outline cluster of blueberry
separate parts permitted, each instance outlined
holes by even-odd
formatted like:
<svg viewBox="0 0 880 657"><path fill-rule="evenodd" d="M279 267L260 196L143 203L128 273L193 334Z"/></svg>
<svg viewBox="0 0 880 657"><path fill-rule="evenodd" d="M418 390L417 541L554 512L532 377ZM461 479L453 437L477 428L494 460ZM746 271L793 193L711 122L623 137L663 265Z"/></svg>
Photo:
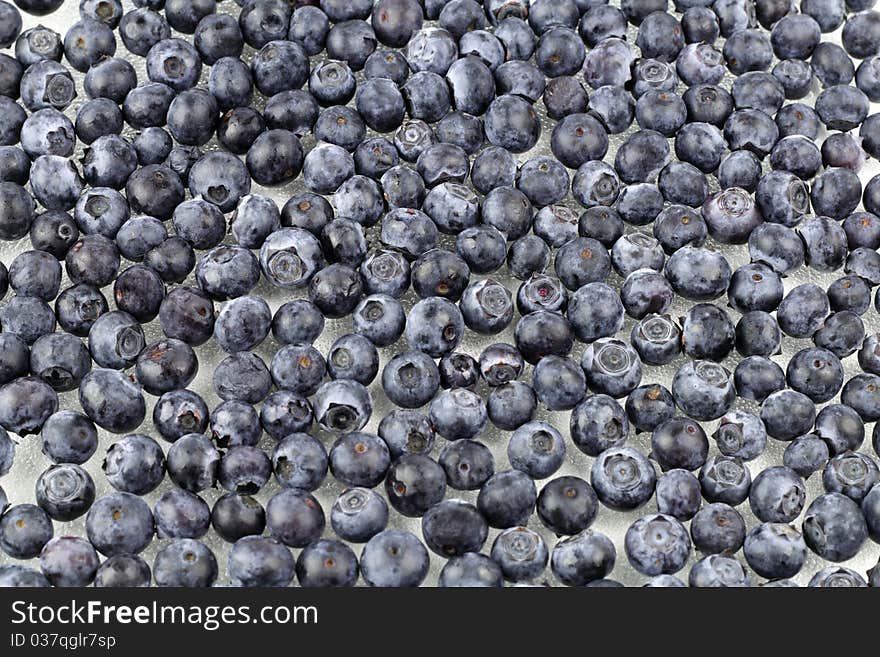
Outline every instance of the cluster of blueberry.
<svg viewBox="0 0 880 657"><path fill-rule="evenodd" d="M868 115L880 96L880 13L866 0L674 0L498 0L240 0L137 0L128 12L118 0L80 0L80 19L63 36L42 25L24 30L18 8L0 0L0 67L0 239L32 241L0 274L1 291L15 293L0 309L0 475L13 468L15 441L35 433L51 465L35 481L35 504L15 504L0 516L0 549L15 560L39 557L39 571L20 564L0 565L0 585L209 586L218 579L218 559L202 539L211 529L229 544L228 579L236 585L417 585L426 580L430 550L445 559L438 582L447 587L555 581L568 585L610 586L618 547L592 526L598 514L653 508L628 526L622 548L649 586L681 586L684 567L690 586L790 585L811 552L837 565L880 543L880 468L864 444L867 424L880 420L880 334L867 335L862 318L880 281L880 175L863 186L858 172L880 153L880 113ZM189 388L199 372L198 349L212 343L229 354L212 371L216 406ZM100 496L85 465L100 446L98 428L115 435L101 467L113 492ZM865 586L862 573L830 564L813 575L814 586ZM782 278L804 267L843 274L824 289L813 282L785 287ZM559 474L571 446L590 457L589 479ZM505 435L506 468L480 438L491 424ZM44 16L62 0L14 0L23 11ZM328 321L349 327L323 353L316 348ZM86 537L56 536L54 525L84 517ZM765 464L773 441L788 443L778 462L751 475L749 465ZM328 539L319 492L335 486ZM675 368L670 387L646 380L663 365ZM751 262L734 268L725 256L746 245ZM806 479L819 471L824 492L808 499ZM398 518L420 518L422 537L399 528ZM173 484L150 507L142 497L157 490L167 475ZM59 410L59 396L71 391L82 409ZM290 184L281 209L265 188ZM287 297L274 313L259 287ZM153 431L167 446L139 431L151 406ZM634 432L650 436L650 450L635 448ZM141 555L160 538L151 569ZM687 305L680 322L668 315L682 299ZM225 492L210 506L204 499L218 484ZM790 349L785 371L771 358ZM372 419L385 397L394 409ZM873 449L880 454L880 429L873 425ZM847 357L861 370L846 380ZM822 38L840 29L840 44ZM880 587L880 567L867 580Z"/></svg>

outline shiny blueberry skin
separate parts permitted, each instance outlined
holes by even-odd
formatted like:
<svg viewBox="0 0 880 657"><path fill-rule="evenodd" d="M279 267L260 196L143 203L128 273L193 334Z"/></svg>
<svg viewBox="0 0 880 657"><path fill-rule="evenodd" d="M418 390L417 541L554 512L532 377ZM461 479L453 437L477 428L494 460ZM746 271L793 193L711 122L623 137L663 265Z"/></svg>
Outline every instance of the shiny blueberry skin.
<svg viewBox="0 0 880 657"><path fill-rule="evenodd" d="M153 577L157 586L164 586L198 588L212 586L218 575L218 568L215 556L209 548L198 540L190 539L174 539L159 550L154 560L153 567Z"/></svg>
<svg viewBox="0 0 880 657"><path fill-rule="evenodd" d="M95 485L90 475L78 465L70 464L52 465L38 477L35 486L35 500L40 507L52 519L58 521L68 521L76 519L86 513L94 501L95 497Z"/></svg>
<svg viewBox="0 0 880 657"><path fill-rule="evenodd" d="M808 506L803 522L804 538L808 547L822 558L836 562L848 559L857 553L867 536L867 529L864 518L857 504L841 493L831 492L818 497Z"/></svg>
<svg viewBox="0 0 880 657"><path fill-rule="evenodd" d="M383 389L390 400L397 405L406 408L417 408L429 402L434 396L440 384L440 374L432 359L426 354L416 351L401 353L391 359L385 367L382 374L382 383Z"/></svg>
<svg viewBox="0 0 880 657"><path fill-rule="evenodd" d="M741 515L737 510L725 503L718 502L708 504L698 511L691 522L690 530L694 545L703 554L715 554L734 553L743 545L746 535L746 525Z"/></svg>
<svg viewBox="0 0 880 657"><path fill-rule="evenodd" d="M286 488L272 497L266 507L267 529L272 536L290 547L303 547L319 538L325 528L325 516L320 504L313 496L306 492L290 488Z"/></svg>
<svg viewBox="0 0 880 657"><path fill-rule="evenodd" d="M517 582L530 580L538 576L545 568L549 559L549 552L541 536L535 532L525 527L513 527L505 530L498 535L493 543L491 551L492 558L500 567L504 577L508 581Z"/></svg>
<svg viewBox="0 0 880 657"><path fill-rule="evenodd" d="M505 470L494 474L488 478L480 489L476 505L492 527L503 528L521 525L531 513L535 505L537 494L533 481L526 474L516 470Z"/></svg>
<svg viewBox="0 0 880 657"><path fill-rule="evenodd" d="M187 538L196 539L206 534L210 526L211 514L208 505L197 495L180 488L173 488L161 496L154 505L153 513L156 524L156 530L158 538Z"/></svg>
<svg viewBox="0 0 880 657"><path fill-rule="evenodd" d="M235 586L261 586L286 587L295 575L295 560L286 546L273 538L258 536L246 536L237 540L230 551L228 567L231 584Z"/></svg>
<svg viewBox="0 0 880 657"><path fill-rule="evenodd" d="M581 586L603 578L610 573L616 560L616 550L612 541L601 533L588 528L575 535L561 540L554 546L551 556L551 568L555 577L564 584L570 586Z"/></svg>
<svg viewBox="0 0 880 657"><path fill-rule="evenodd" d="M108 557L126 554L138 554L148 546L154 534L154 518L147 504L137 496L124 492L116 492L103 496L97 500L89 511L86 518L86 530L89 541L102 554Z"/></svg>
<svg viewBox="0 0 880 657"><path fill-rule="evenodd" d="M142 495L154 490L161 482L165 473L165 457L160 446L150 437L140 434L131 434L112 444L108 450L102 465L103 471L111 485L119 491Z"/></svg>
<svg viewBox="0 0 880 657"><path fill-rule="evenodd" d="M179 486L191 492L197 493L215 485L220 457L219 453L210 440L201 434L189 433L177 439L168 450L166 467L171 480Z"/></svg>
<svg viewBox="0 0 880 657"><path fill-rule="evenodd" d="M384 478L391 461L391 456L387 446L381 438L368 433L355 432L344 435L337 439L329 453L329 462L331 471L336 479L348 486L360 486L371 488L379 484Z"/></svg>
<svg viewBox="0 0 880 657"><path fill-rule="evenodd" d="M333 530L343 539L358 543L366 542L372 537L385 529L388 519L388 508L383 498L374 491L366 488L350 488L339 496L331 509L330 517Z"/></svg>
<svg viewBox="0 0 880 657"><path fill-rule="evenodd" d="M618 295L610 286L603 282L587 282L570 295L566 315L576 336L582 341L587 342L612 336L622 328L624 321L624 307Z"/></svg>
<svg viewBox="0 0 880 657"><path fill-rule="evenodd" d="M792 390L780 390L769 395L762 403L760 415L769 435L779 440L789 441L808 432L813 426L816 416L815 404L805 394Z"/></svg>
<svg viewBox="0 0 880 657"><path fill-rule="evenodd" d="M663 471L675 469L695 470L704 464L708 453L708 440L704 431L697 423L685 418L670 418L659 425L653 430L651 440L653 458L657 461Z"/></svg>
<svg viewBox="0 0 880 657"><path fill-rule="evenodd" d="M541 522L549 529L559 535L574 535L590 526L595 519L598 512L598 499L592 487L585 480L572 476L562 476L551 480L542 488L537 499L536 509Z"/></svg>
<svg viewBox="0 0 880 657"><path fill-rule="evenodd" d="M297 560L296 569L298 581L302 587L336 587L353 586L358 579L358 561L353 551L343 541L322 539L307 546L300 554Z"/></svg>
<svg viewBox="0 0 880 657"><path fill-rule="evenodd" d="M806 488L803 480L795 472L784 466L773 466L762 471L754 478L749 493L749 503L752 510L759 519L765 522L777 522L782 523L791 522L799 515L803 508L806 500Z"/></svg>
<svg viewBox="0 0 880 657"><path fill-rule="evenodd" d="M94 581L95 587L146 587L150 585L151 579L151 573L149 565L140 557L135 555L119 555L109 558L100 564L97 570Z"/></svg>
<svg viewBox="0 0 880 657"><path fill-rule="evenodd" d="M752 263L738 268L730 279L730 284L727 289L728 301L731 307L743 313L755 310L762 310L768 312L775 310L782 299L783 289L781 276L761 263Z"/></svg>
<svg viewBox="0 0 880 657"><path fill-rule="evenodd" d="M485 426L487 421L487 413L485 403L477 394L465 388L452 388L441 392L431 401L429 409L429 418L437 433L450 440L470 439L479 434Z"/></svg>
<svg viewBox="0 0 880 657"><path fill-rule="evenodd" d="M395 409L386 415L379 424L378 435L386 444L391 454L391 457L395 459L405 453L429 454L432 450L435 439L435 429L431 424L427 416L417 411L402 409Z"/></svg>
<svg viewBox="0 0 880 657"><path fill-rule="evenodd" d="M503 577L501 569L492 559L484 555L476 553L469 553L449 559L442 569L438 581L438 587L503 587Z"/></svg>
<svg viewBox="0 0 880 657"><path fill-rule="evenodd" d="M479 442L471 440L461 440L448 443L441 452L439 458L439 463L445 471L448 485L457 490L478 490L494 473L494 460L491 453L486 446Z"/></svg>
<svg viewBox="0 0 880 657"><path fill-rule="evenodd" d="M678 571L685 565L691 550L691 542L686 528L674 517L660 514L641 517L628 528L625 539L625 550L631 565L639 572L646 575L672 574Z"/></svg>
<svg viewBox="0 0 880 657"><path fill-rule="evenodd" d="M223 540L233 543L244 536L257 535L261 534L265 527L265 511L258 501L252 497L235 493L227 493L218 499L211 511L211 523L213 528Z"/></svg>
<svg viewBox="0 0 880 657"><path fill-rule="evenodd" d="M368 585L380 587L390 586L399 587L417 587L427 576L429 564L428 552L423 543L414 535L408 532L397 530L385 530L375 535L367 542L361 555L360 564L363 577Z"/></svg>
<svg viewBox="0 0 880 657"><path fill-rule="evenodd" d="M70 410L63 410L52 415L44 422L41 434L42 452L56 463L68 463L83 464L97 451L98 437L95 426L88 418L81 414ZM5 468L0 467L0 472ZM3 462L7 462L4 457Z"/></svg>
<svg viewBox="0 0 880 657"><path fill-rule="evenodd" d="M826 465L823 474L823 484L826 491L842 493L860 504L880 478L876 461L867 455L851 452L843 452L830 459Z"/></svg>

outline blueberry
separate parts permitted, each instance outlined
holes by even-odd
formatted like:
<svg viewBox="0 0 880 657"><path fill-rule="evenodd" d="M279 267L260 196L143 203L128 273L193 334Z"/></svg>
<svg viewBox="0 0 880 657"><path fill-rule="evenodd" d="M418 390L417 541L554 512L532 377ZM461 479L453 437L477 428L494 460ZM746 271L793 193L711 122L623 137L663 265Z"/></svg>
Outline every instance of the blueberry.
<svg viewBox="0 0 880 657"><path fill-rule="evenodd" d="M841 393L841 402L854 409L865 422L874 421L880 417L880 409L878 409L877 397L878 377L872 374L858 374L845 384Z"/></svg>
<svg viewBox="0 0 880 657"><path fill-rule="evenodd" d="M199 433L188 433L176 439L168 451L167 460L167 470L172 481L182 488L194 493L199 492L215 485L220 455L209 439Z"/></svg>
<svg viewBox="0 0 880 657"><path fill-rule="evenodd" d="M476 553L468 553L457 557L453 557L446 562L439 575L438 586L443 587L503 587L503 577L501 569L493 560L484 555Z"/></svg>
<svg viewBox="0 0 880 657"><path fill-rule="evenodd" d="M870 287L865 280L857 276L843 276L832 283L827 289L831 310L835 312L851 311L859 315L864 314L870 306Z"/></svg>
<svg viewBox="0 0 880 657"><path fill-rule="evenodd" d="M341 379L324 383L317 391L313 399L315 419L327 430L344 432L360 430L367 422L372 412L372 404L370 393L360 384L352 380Z"/></svg>
<svg viewBox="0 0 880 657"><path fill-rule="evenodd" d="M820 328L829 312L829 302L826 294L820 287L810 283L805 283L791 289L779 305L777 311L777 320L783 332L793 337L809 337Z"/></svg>
<svg viewBox="0 0 880 657"><path fill-rule="evenodd" d="M757 475L752 483L749 493L749 503L752 510L758 518L764 522L782 523L791 522L798 516L803 509L806 499L806 489L803 480L792 470L784 466L773 466L764 470Z"/></svg>
<svg viewBox="0 0 880 657"><path fill-rule="evenodd" d="M259 447L242 445L230 448L221 458L217 473L217 480L223 488L232 492L247 494L255 494L266 484L273 468L268 457Z"/></svg>
<svg viewBox="0 0 880 657"><path fill-rule="evenodd" d="M267 529L272 536L290 547L303 547L318 539L324 530L325 522L324 513L319 502L311 495L298 489L286 488L272 497L267 504L266 511Z"/></svg>
<svg viewBox="0 0 880 657"><path fill-rule="evenodd" d="M412 269L412 282L414 289L419 296L423 298L439 296L455 301L459 299L469 280L469 272L467 264L457 255L441 249L431 249L418 258L415 262ZM376 254L377 258L382 257L382 261L375 264L382 265L396 266L395 262L384 263L385 254ZM399 267L397 272L390 272L398 275L403 273Z"/></svg>
<svg viewBox="0 0 880 657"><path fill-rule="evenodd" d="M331 523L334 530L341 538L354 542L366 542L375 535L384 530L388 519L388 508L383 498L374 491L363 488L350 488L338 497L331 510Z"/></svg>
<svg viewBox="0 0 880 657"><path fill-rule="evenodd" d="M318 540L305 548L300 554L297 560L296 569L297 577L301 586L306 587L330 587L353 586L357 580L358 574L358 563L357 558L350 548L344 543L334 540Z"/></svg>
<svg viewBox="0 0 880 657"><path fill-rule="evenodd" d="M273 538L258 536L247 536L236 540L229 554L228 568L231 584L235 586L262 586L287 587L295 575L295 561L289 550L281 543Z"/></svg>
<svg viewBox="0 0 880 657"><path fill-rule="evenodd" d="M154 521L151 511L145 502L136 496L125 492L116 492L98 498L88 513L86 520L86 531L90 542L102 554L109 557L125 554L137 554L144 550L150 542L154 532Z"/></svg>
<svg viewBox="0 0 880 657"><path fill-rule="evenodd" d="M65 157L72 155L76 142L74 127L70 120L58 110L53 108L47 108L36 111L27 118L22 117L18 120L11 118L11 124L8 129L12 134L5 140L14 144L20 140L22 149L33 159L41 155L57 155ZM16 103L10 103L20 111L24 111ZM18 113L13 111L13 117Z"/></svg>
<svg viewBox="0 0 880 657"><path fill-rule="evenodd" d="M691 523L691 534L695 547L704 554L731 554L737 551L743 544L746 537L746 526L742 517L736 509L724 503L719 502L709 504L697 512Z"/></svg>
<svg viewBox="0 0 880 657"><path fill-rule="evenodd" d="M209 548L199 541L192 539L174 539L159 550L154 560L153 567L153 576L157 586L190 587L211 587L219 574L215 556Z"/></svg>
<svg viewBox="0 0 880 657"><path fill-rule="evenodd" d="M699 475L699 479L703 496L708 502L721 502L735 506L743 502L749 494L749 490L752 482L748 467L737 458L724 456L710 456L701 469Z"/></svg>
<svg viewBox="0 0 880 657"><path fill-rule="evenodd" d="M304 398L290 391L280 390L269 395L264 402L260 412L260 421L264 430L278 440L292 433L306 430L311 425L313 418L313 410L311 404ZM265 388L260 390L260 398L265 397L271 385L271 380L266 372Z"/></svg>
<svg viewBox="0 0 880 657"><path fill-rule="evenodd" d="M362 336L355 334L349 334L341 337L332 344L328 352L327 365L327 370L332 379L351 379L366 386L374 380L379 370L379 356L376 347L368 340Z"/></svg>
<svg viewBox="0 0 880 657"><path fill-rule="evenodd" d="M396 409L387 414L380 423L378 429L378 434L386 444L391 455L395 459L405 453L426 454L430 453L435 439L435 430L426 416L419 412L410 410Z"/></svg>
<svg viewBox="0 0 880 657"><path fill-rule="evenodd" d="M118 555L107 559L98 566L94 581L95 587L144 587L149 586L151 579L151 573L149 565L140 557L135 555Z"/></svg>
<svg viewBox="0 0 880 657"><path fill-rule="evenodd" d="M794 471L802 477L806 478L822 468L829 457L829 447L819 436L807 434L792 441L786 448L783 455L784 465Z"/></svg>
<svg viewBox="0 0 880 657"><path fill-rule="evenodd" d="M651 440L653 458L657 461L663 471L674 469L695 470L705 463L708 453L708 440L705 433L697 423L684 418L670 418L659 425L653 430Z"/></svg>
<svg viewBox="0 0 880 657"><path fill-rule="evenodd" d="M735 457L747 461L757 458L764 450L767 440L766 430L761 419L754 415L744 411L732 410L722 417L719 427L713 435L720 451L725 455Z"/></svg>
<svg viewBox="0 0 880 657"><path fill-rule="evenodd" d="M843 404L830 404L821 410L815 420L816 432L821 439L825 441L832 455L836 455L851 450L856 450L862 445L865 435L864 423L855 409Z"/></svg>
<svg viewBox="0 0 880 657"><path fill-rule="evenodd" d="M507 255L507 265L509 273L520 280L526 280L535 275L545 272L550 263L551 252L545 241L536 235L526 235L515 240L510 246ZM562 266L566 271L576 263L571 262ZM575 274L570 272L567 278L571 279Z"/></svg>
<svg viewBox="0 0 880 657"><path fill-rule="evenodd" d="M747 573L741 564L735 558L714 554L702 559L693 566L689 574L689 587L714 587L733 588L750 587L751 583Z"/></svg>
<svg viewBox="0 0 880 657"><path fill-rule="evenodd" d="M688 520L694 517L699 510L701 502L701 491L698 479L687 470L675 469L667 472L658 479L655 493L659 512L683 521Z"/></svg>
<svg viewBox="0 0 880 657"><path fill-rule="evenodd" d="M165 471L165 457L160 446L150 437L140 434L131 434L112 444L108 450L102 466L104 472L111 485L118 490L138 495L142 495L155 489L162 481Z"/></svg>
<svg viewBox="0 0 880 657"><path fill-rule="evenodd" d="M556 543L551 553L551 568L555 577L564 584L570 586L581 586L603 578L612 571L616 558L616 550L611 540L601 533L588 528L573 536L567 537Z"/></svg>
<svg viewBox="0 0 880 657"><path fill-rule="evenodd" d="M815 574L810 580L808 586L813 587L833 588L840 587L852 587L854 588L866 586L865 580L856 572L848 568L831 566L822 569Z"/></svg>
<svg viewBox="0 0 880 657"><path fill-rule="evenodd" d="M625 549L629 562L638 572L648 575L671 574L678 571L685 565L691 550L691 542L686 529L678 520L671 516L660 514L643 516L635 521L627 530L625 538Z"/></svg>
<svg viewBox="0 0 880 657"><path fill-rule="evenodd" d="M464 323L461 312L454 304L440 297L430 297L415 304L410 311L405 332L406 339L411 348L426 353L432 357L437 358L453 350L458 344L464 332Z"/></svg>
<svg viewBox="0 0 880 657"><path fill-rule="evenodd" d="M549 559L549 554L546 546L540 535L524 527L513 527L503 531L498 535L493 543L491 554L494 561L498 563L505 579L514 582L526 581L537 577L545 568Z"/></svg>
<svg viewBox="0 0 880 657"><path fill-rule="evenodd" d="M360 486L372 488L383 480L390 464L391 457L387 446L383 440L371 434L356 432L345 435L337 439L332 448L329 455L329 464L334 477L341 482L349 486Z"/></svg>
<svg viewBox="0 0 880 657"><path fill-rule="evenodd" d="M729 317L725 311L712 304L701 303L691 307L682 319L682 341L685 353L692 358L720 361L733 349L735 337L735 329ZM736 275L730 284L735 284Z"/></svg>
<svg viewBox="0 0 880 657"><path fill-rule="evenodd" d="M220 60L227 57L237 57L241 55L244 43L244 38L237 20L231 15L210 13L201 17L195 25L189 20L190 30L193 34L193 44L203 62L211 66L215 65ZM192 16L193 21L198 16Z"/></svg>
<svg viewBox="0 0 880 657"><path fill-rule="evenodd" d="M861 503L871 489L880 479L880 472L876 463L872 458L863 454L851 452L843 452L830 459L823 470L823 484L827 492L842 493L856 502Z"/></svg>
<svg viewBox="0 0 880 657"><path fill-rule="evenodd" d="M74 389L80 382L83 376L91 369L91 365L88 351L80 340L73 336L61 333L48 333L37 339L31 347L30 362L31 371L58 392Z"/></svg>
<svg viewBox="0 0 880 657"><path fill-rule="evenodd" d="M683 246L668 259L665 268L666 276L675 291L686 298L699 301L711 300L722 294L727 287L732 275L731 267L721 253L691 246Z"/></svg>
<svg viewBox="0 0 880 657"><path fill-rule="evenodd" d="M411 533L398 530L385 530L375 535L367 542L361 555L360 564L363 576L368 585L380 587L388 586L401 587L414 587L420 585L427 575L429 564L428 552L423 543Z"/></svg>
<svg viewBox="0 0 880 657"><path fill-rule="evenodd" d="M321 385L326 373L326 365L324 359L318 351L310 345L304 344L285 345L278 350L273 357L270 370L274 382L279 388L289 390L301 395L308 396L313 395Z"/></svg>
<svg viewBox="0 0 880 657"><path fill-rule="evenodd" d="M556 311L565 311L568 301L568 292L558 279L548 275L536 273L521 284L517 292L516 299L517 309L524 315L541 310Z"/></svg>
<svg viewBox="0 0 880 657"><path fill-rule="evenodd" d="M46 578L54 586L86 586L92 582L95 577L99 562L97 554L89 542L81 538L70 536L60 536L52 539L44 546L40 554L40 568Z"/></svg>
<svg viewBox="0 0 880 657"><path fill-rule="evenodd" d="M836 562L848 559L856 554L867 536L867 530L864 518L855 502L840 493L832 492L817 497L808 507L803 522L804 538L808 547L822 558Z"/></svg>
<svg viewBox="0 0 880 657"><path fill-rule="evenodd" d="M244 536L257 535L261 534L265 527L265 513L263 508L257 500L252 497L235 493L227 493L218 499L211 511L211 523L214 529L223 540L234 543Z"/></svg>
<svg viewBox="0 0 880 657"><path fill-rule="evenodd" d="M781 346L781 332L775 319L763 310L747 311L740 319L736 326L736 346L739 353L745 356L757 355L766 357L779 353Z"/></svg>
<svg viewBox="0 0 880 657"><path fill-rule="evenodd" d="M156 530L158 538L182 538L197 539L206 534L210 526L211 514L208 505L197 495L180 488L173 488L162 495L157 501L152 512L156 523Z"/></svg>
<svg viewBox="0 0 880 657"><path fill-rule="evenodd" d="M35 486L35 498L37 503L50 518L57 521L69 521L79 517L86 513L95 499L95 485L90 475L78 465L70 464L52 465L38 477Z"/></svg>

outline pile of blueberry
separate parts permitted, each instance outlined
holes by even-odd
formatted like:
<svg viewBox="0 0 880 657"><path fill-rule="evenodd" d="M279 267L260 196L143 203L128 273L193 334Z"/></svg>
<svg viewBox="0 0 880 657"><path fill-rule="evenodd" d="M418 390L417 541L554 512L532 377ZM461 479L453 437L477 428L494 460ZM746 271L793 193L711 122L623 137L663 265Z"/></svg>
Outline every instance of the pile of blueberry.
<svg viewBox="0 0 880 657"><path fill-rule="evenodd" d="M872 0L557 0L134 0L82 0L65 35L38 24L25 30L19 9L40 17L59 9L62 0L0 2L0 240L29 240L0 274L0 356L0 475L12 470L16 443L36 443L51 463L11 507L0 488L0 586L209 586L219 581L245 586L414 586L426 582L433 558L441 586L500 586L506 583L618 586L612 572L620 550L646 586L812 586L880 586L880 566L871 569L880 535L880 334L865 330L880 303L880 174L880 112L880 16ZM191 388L210 349L223 350L203 397ZM619 537L597 531L596 518L625 520ZM232 546L218 564L215 536Z"/></svg>

